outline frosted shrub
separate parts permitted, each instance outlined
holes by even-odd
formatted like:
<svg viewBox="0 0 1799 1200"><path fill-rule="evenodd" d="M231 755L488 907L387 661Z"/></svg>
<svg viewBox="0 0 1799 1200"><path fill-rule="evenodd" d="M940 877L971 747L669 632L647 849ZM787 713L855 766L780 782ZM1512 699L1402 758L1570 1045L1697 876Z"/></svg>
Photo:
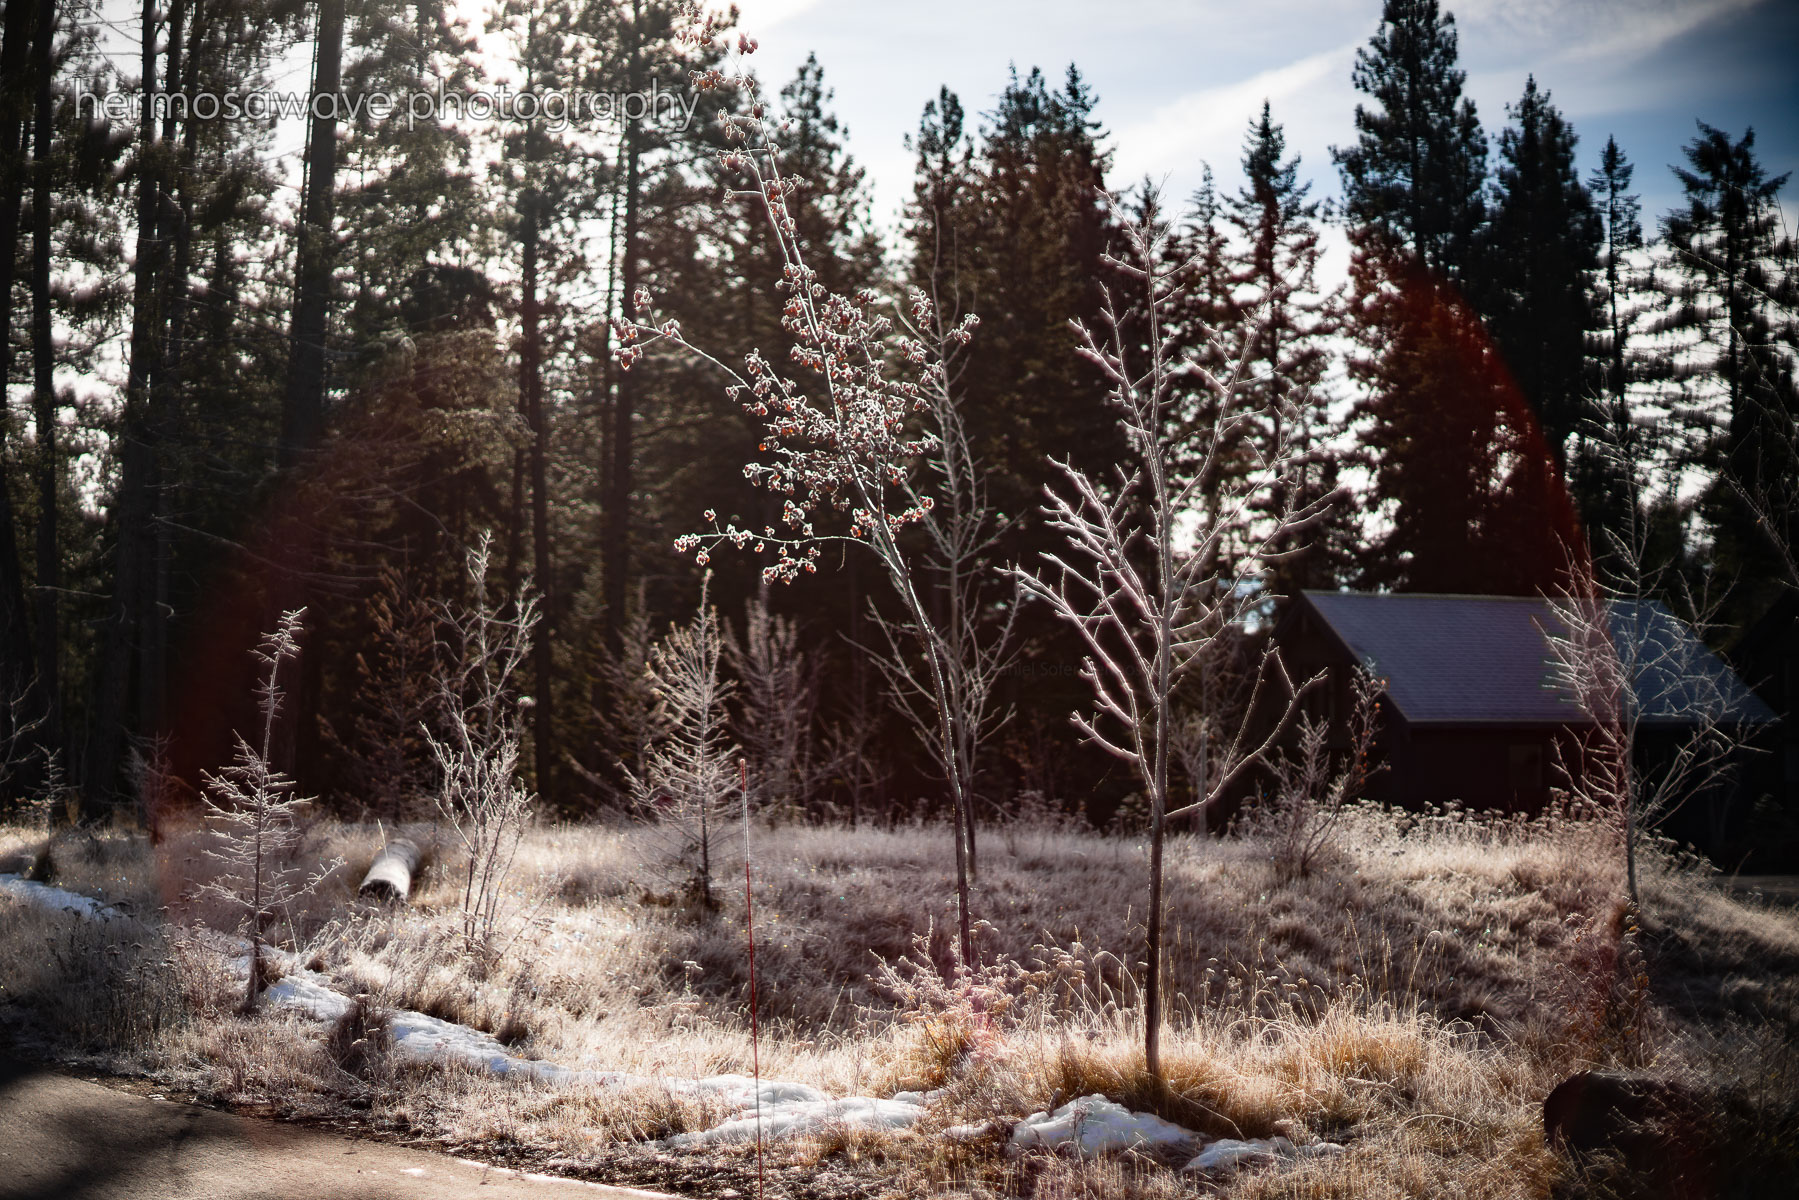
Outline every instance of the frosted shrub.
<svg viewBox="0 0 1799 1200"><path fill-rule="evenodd" d="M467 855L461 899L464 947L479 958L494 954L503 888L535 797L518 777L524 700L515 693L515 674L530 651L532 632L539 618L536 599L526 584L506 614L496 605L487 590L491 537L484 533L464 561L471 593L467 607L441 606L445 634L438 680L442 731L424 730L439 776L437 808L454 830Z"/></svg>
<svg viewBox="0 0 1799 1200"><path fill-rule="evenodd" d="M208 852L224 869L202 889L225 900L238 913L240 929L250 938L251 949L244 1007L253 1008L265 977L262 931L295 900L315 889L342 861L337 859L310 875L290 862L301 836L295 819L310 800L293 795L294 781L273 767L272 756L276 722L284 696L279 682L282 665L298 658L304 608L283 613L275 630L265 636L252 655L265 668L256 691L262 727L255 746L238 733L234 761L218 773L202 772L202 795L207 823L218 837Z"/></svg>

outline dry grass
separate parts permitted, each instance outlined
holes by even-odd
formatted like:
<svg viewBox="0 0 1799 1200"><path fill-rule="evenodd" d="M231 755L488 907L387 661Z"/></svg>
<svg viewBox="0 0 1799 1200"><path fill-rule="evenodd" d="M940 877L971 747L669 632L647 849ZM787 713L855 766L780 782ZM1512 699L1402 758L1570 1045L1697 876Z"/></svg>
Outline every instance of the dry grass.
<svg viewBox="0 0 1799 1200"><path fill-rule="evenodd" d="M950 977L951 855L941 827L761 829L755 851L764 1074L865 1095L930 1085L949 1089L926 1127L897 1134L840 1133L775 1147L771 1162L778 1195L1191 1196L1196 1184L1136 1155L1100 1163L1002 1152L1000 1136L958 1145L938 1135L949 1124L1018 1116L1097 1091L1211 1134L1344 1141L1346 1156L1231 1181L1230 1196L1548 1196L1618 1192L1618 1172L1575 1166L1543 1146L1539 1104L1554 1082L1587 1065L1642 1066L1717 1094L1736 1146L1753 1161L1793 1166L1799 1020L1799 925L1790 911L1741 904L1666 860L1648 875L1641 922L1621 906L1616 850L1604 829L1568 820L1492 823L1452 812L1403 817L1359 811L1347 815L1336 852L1311 875L1287 878L1258 840L1175 841L1170 853L1167 1087L1146 1079L1138 1043L1143 844L1034 823L987 832L977 895L984 977ZM399 1062L385 1048L383 1010L409 1007L488 1030L527 1057L679 1078L750 1069L741 893L701 913L641 864L640 831L599 827L537 828L520 849L495 959L463 952L454 857L429 826L406 831L431 848L412 906L396 911L358 902L352 891L377 846L372 829L316 824L300 855L348 864L270 933L364 1002L334 1029L279 1015L236 1016L217 960L183 930L226 919L198 891L208 865L198 831L152 846L125 832L58 844L52 855L59 885L121 903L141 919L101 926L9 906L0 934L0 1010L24 1039L148 1072L221 1101L298 1116L362 1113L371 1126L424 1133L462 1150L709 1195L742 1183L754 1165L739 1151L670 1155L641 1144L717 1120L716 1107L658 1086L560 1091ZM0 829L0 861L35 857L43 836Z"/></svg>

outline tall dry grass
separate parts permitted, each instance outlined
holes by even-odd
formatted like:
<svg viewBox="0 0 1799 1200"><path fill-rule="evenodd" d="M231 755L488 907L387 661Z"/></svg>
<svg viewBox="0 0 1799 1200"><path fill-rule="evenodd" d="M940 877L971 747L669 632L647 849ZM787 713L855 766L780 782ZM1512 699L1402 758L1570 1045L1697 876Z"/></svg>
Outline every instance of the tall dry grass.
<svg viewBox="0 0 1799 1200"><path fill-rule="evenodd" d="M1554 1082L1585 1066L1626 1066L1664 1074L1715 1093L1748 1160L1792 1164L1796 1070L1782 1048L1799 1040L1799 925L1791 912L1739 903L1666 855L1646 875L1642 913L1624 907L1616 841L1604 826L1564 816L1494 822L1454 811L1403 815L1358 809L1345 813L1332 851L1305 876L1282 869L1266 841L1174 839L1170 845L1166 1089L1143 1072L1140 1028L1142 843L1037 821L989 829L978 892L982 975L958 976L946 934L955 916L947 829L759 828L754 849L765 1074L859 1095L944 1087L924 1127L882 1135L846 1132L776 1147L778 1186L796 1194L1173 1195L1192 1191L1163 1164L1134 1158L1097 1163L1004 1154L999 1137L946 1140L946 1126L1013 1118L1097 1091L1213 1135L1342 1140L1347 1155L1230 1182L1232 1196L1599 1194L1609 1177L1544 1148L1538 1105ZM396 910L363 903L352 892L379 841L368 827L310 826L299 855L347 864L270 933L360 1001L356 1026L330 1030L277 1013L234 1016L216 956L186 930L227 919L208 907L204 831L169 834L158 847L121 831L53 850L59 885L123 903L138 919L103 926L0 905L0 998L16 1033L56 1052L94 1055L231 1103L292 1114L342 1113L485 1153L648 1184L701 1190L750 1170L738 1151L650 1155L637 1144L717 1120L716 1108L658 1085L560 1092L396 1060L381 1037L385 1010L411 1008L488 1030L521 1056L689 1079L750 1067L741 895L704 909L646 865L639 829L539 826L522 843L496 932L497 955L469 956L461 932L458 852L429 825L405 830L429 848L412 906ZM0 829L0 860L35 857L42 834Z"/></svg>

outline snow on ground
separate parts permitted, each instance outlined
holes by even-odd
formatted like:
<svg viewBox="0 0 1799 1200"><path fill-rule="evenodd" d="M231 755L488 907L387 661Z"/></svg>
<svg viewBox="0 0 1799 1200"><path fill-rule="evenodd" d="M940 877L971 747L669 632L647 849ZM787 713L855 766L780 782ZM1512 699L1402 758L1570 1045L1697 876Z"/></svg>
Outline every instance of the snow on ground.
<svg viewBox="0 0 1799 1200"><path fill-rule="evenodd" d="M718 1097L737 1113L713 1128L669 1137L665 1144L676 1148L810 1134L848 1127L893 1130L917 1124L941 1092L899 1092L894 1098L850 1097L835 1100L811 1085L732 1074L693 1079L576 1068L514 1056L487 1033L412 1011L394 1011L389 1026L394 1051L411 1060L443 1063L556 1086L660 1085L677 1095ZM1010 1128L1013 1147L1074 1148L1083 1155L1099 1155L1136 1147L1198 1149L1207 1139L1148 1113L1133 1112L1096 1093L1047 1112L1033 1113ZM285 975L266 989L265 1002L326 1022L340 1020L352 1003L325 975L302 967L297 955L264 949L284 966ZM1208 1144L1183 1170L1216 1177L1244 1168L1343 1152L1334 1143L1298 1148L1282 1137L1269 1140L1219 1139ZM0 875L0 891L27 905L104 921L123 914L92 898L12 875ZM212 933L206 940L215 944L236 972L247 977L250 946L246 940ZM952 1127L947 1136L964 1140L986 1134L993 1125Z"/></svg>
<svg viewBox="0 0 1799 1200"><path fill-rule="evenodd" d="M406 1009L392 1013L388 1026L395 1053L417 1061L451 1063L501 1076L531 1080L554 1086L586 1085L605 1086L638 1085L662 1086L675 1095L718 1097L739 1114L715 1128L668 1139L673 1147L755 1139L759 1106L762 1137L773 1138L847 1126L892 1129L910 1126L924 1114L922 1103L859 1097L835 1100L808 1084L730 1074L697 1079L636 1075L624 1072L569 1068L550 1062L517 1058L490 1036L478 1030ZM265 990L265 1003L297 1010L323 1022L340 1019L352 1004L323 974L299 967L290 955L276 955L287 961L287 973ZM248 972L248 953L231 961L239 974Z"/></svg>
<svg viewBox="0 0 1799 1200"><path fill-rule="evenodd" d="M1298 1147L1286 1137L1277 1136L1270 1139L1254 1139L1244 1140L1225 1138L1214 1141L1181 1169L1183 1174L1195 1174L1214 1180L1228 1177L1244 1169L1289 1165L1307 1159L1332 1157L1346 1152L1341 1144L1327 1142Z"/></svg>
<svg viewBox="0 0 1799 1200"><path fill-rule="evenodd" d="M92 898L10 874L0 874L0 889L25 905L52 910L68 910L91 919L106 919L119 915L118 911Z"/></svg>
<svg viewBox="0 0 1799 1200"><path fill-rule="evenodd" d="M900 1129L910 1127L924 1115L923 1107L913 1103L864 1097L851 1097L840 1100L792 1101L763 1105L759 1118L752 1110L707 1130L671 1136L664 1143L673 1148L751 1141L760 1136L766 1139L821 1132L833 1128Z"/></svg>
<svg viewBox="0 0 1799 1200"><path fill-rule="evenodd" d="M1072 1144L1082 1155L1097 1155L1132 1148L1195 1147L1203 1140L1198 1134L1147 1113L1135 1113L1099 1094L1093 1094L1067 1103L1051 1113L1033 1113L1015 1126L1009 1139L1015 1148L1041 1147L1053 1150Z"/></svg>

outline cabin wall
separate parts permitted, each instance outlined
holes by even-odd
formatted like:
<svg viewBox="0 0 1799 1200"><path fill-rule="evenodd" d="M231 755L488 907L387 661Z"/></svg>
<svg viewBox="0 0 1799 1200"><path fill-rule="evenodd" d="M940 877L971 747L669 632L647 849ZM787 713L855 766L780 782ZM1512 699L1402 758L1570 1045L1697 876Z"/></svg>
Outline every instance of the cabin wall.
<svg viewBox="0 0 1799 1200"><path fill-rule="evenodd" d="M1563 730L1504 726L1469 728L1414 727L1392 720L1377 738L1377 760L1386 766L1369 787L1370 798L1411 809L1457 802L1463 807L1535 814L1548 803L1551 788L1562 782L1558 769L1558 744L1564 757L1572 760L1573 739Z"/></svg>

